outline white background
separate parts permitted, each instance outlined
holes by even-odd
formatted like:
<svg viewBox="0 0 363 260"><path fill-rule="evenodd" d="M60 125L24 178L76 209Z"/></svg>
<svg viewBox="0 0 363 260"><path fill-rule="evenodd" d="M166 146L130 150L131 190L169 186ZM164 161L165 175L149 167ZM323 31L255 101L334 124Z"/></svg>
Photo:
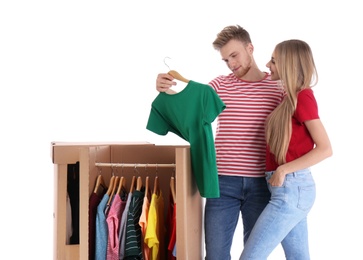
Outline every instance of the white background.
<svg viewBox="0 0 363 260"><path fill-rule="evenodd" d="M255 59L261 69L267 71L266 65L276 44L282 40L297 38L307 41L313 50L320 80L315 89L321 116L333 144L334 156L312 168L317 185L317 200L309 216L311 259L363 259L361 235L362 231L362 151L361 122L362 116L361 79L362 49L363 43L361 35L363 21L359 1L311 1L271 0L261 1L149 1L75 1L1 1L0 6L0 111L1 212L0 217L1 259L53 259L53 166L50 155L51 141L81 142L110 141L146 141L158 144L177 144L185 142L173 134L158 136L145 129L152 101L156 96L155 82L157 73L170 70L164 65L164 57L169 56L168 64L187 78L206 83L215 77L229 72L212 45L217 33L226 25L240 24L250 32L255 49ZM232 250L232 260L237 259L242 249L242 227L238 224ZM284 259L280 246L273 253L269 259Z"/></svg>

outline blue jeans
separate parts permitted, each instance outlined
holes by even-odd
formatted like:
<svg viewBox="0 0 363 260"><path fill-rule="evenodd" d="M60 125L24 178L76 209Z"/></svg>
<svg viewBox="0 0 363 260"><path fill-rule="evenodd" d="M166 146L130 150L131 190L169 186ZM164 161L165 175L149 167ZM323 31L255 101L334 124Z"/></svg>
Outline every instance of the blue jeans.
<svg viewBox="0 0 363 260"><path fill-rule="evenodd" d="M220 194L220 198L210 198L206 199L204 225L205 223L205 232L206 260L231 260L230 252L234 233L238 222L240 211L242 216L244 235L244 241L245 243L257 219L269 201L270 194L264 177L259 177L255 178L251 177L219 176Z"/></svg>
<svg viewBox="0 0 363 260"><path fill-rule="evenodd" d="M308 241L307 215L314 204L316 193L314 180L309 169L306 169L292 173L287 174L284 182L281 187L274 187L268 184L271 194L271 199L269 203L261 214L253 229L241 255L240 260L261 260L266 259L277 246L280 242L284 250L286 259L291 260L306 260L310 259ZM266 179L269 180L274 172L266 172Z"/></svg>

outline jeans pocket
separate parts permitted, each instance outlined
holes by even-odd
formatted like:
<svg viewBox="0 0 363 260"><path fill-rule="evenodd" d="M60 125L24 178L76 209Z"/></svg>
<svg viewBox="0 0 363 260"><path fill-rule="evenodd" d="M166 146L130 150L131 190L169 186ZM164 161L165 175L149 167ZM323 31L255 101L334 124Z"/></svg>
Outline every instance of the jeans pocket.
<svg viewBox="0 0 363 260"><path fill-rule="evenodd" d="M300 186L299 189L299 196L298 203L297 207L302 210L307 211L311 209L314 203L316 194L316 190L315 185L311 185L309 186Z"/></svg>

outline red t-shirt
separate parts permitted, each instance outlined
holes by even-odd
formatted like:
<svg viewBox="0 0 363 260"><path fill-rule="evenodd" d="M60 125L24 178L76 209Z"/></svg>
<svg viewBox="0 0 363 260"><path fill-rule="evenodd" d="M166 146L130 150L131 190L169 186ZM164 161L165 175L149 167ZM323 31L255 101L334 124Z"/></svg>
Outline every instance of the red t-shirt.
<svg viewBox="0 0 363 260"><path fill-rule="evenodd" d="M307 153L314 148L314 142L307 129L304 122L315 119L319 119L317 103L312 89L304 89L298 93L296 110L292 118L292 134L287 153L286 157L286 161L289 162L294 160L298 158ZM276 170L279 165L277 163L274 156L267 146L266 153L266 171L272 171Z"/></svg>

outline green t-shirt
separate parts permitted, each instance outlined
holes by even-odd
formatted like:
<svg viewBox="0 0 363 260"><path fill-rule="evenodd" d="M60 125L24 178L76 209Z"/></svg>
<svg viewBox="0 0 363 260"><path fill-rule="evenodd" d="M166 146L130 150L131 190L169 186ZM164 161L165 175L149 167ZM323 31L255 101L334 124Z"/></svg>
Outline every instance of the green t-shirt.
<svg viewBox="0 0 363 260"><path fill-rule="evenodd" d="M153 101L146 129L160 135L165 135L169 132L172 132L189 142L190 146L192 170L201 196L207 198L217 198L220 196L219 189L219 184L213 133L211 124L220 113L225 109L225 105L211 86L203 84L194 81L190 81L187 85L181 92L171 95L161 92Z"/></svg>

